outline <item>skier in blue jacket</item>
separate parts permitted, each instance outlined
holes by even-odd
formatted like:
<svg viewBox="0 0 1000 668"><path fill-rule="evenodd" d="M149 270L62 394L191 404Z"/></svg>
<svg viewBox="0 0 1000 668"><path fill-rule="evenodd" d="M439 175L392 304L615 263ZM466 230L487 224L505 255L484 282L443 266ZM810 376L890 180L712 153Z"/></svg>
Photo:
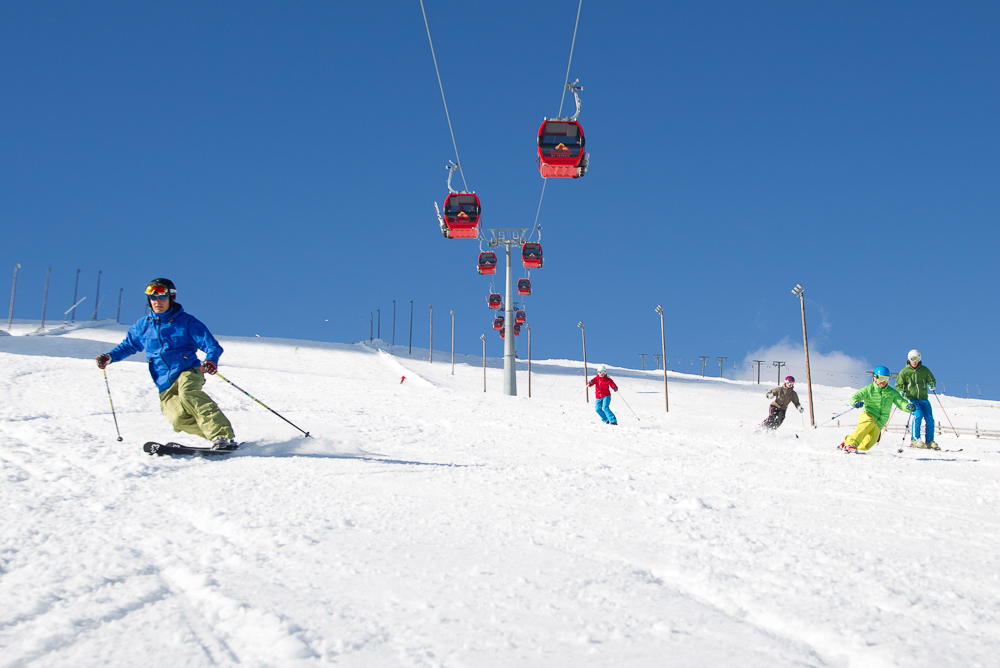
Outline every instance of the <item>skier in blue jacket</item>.
<svg viewBox="0 0 1000 668"><path fill-rule="evenodd" d="M151 281L145 291L151 312L130 327L125 339L111 351L97 356L97 366L102 369L112 362L117 362L145 350L150 374L160 393L160 408L177 433L182 431L210 440L214 449L232 450L238 447L231 424L213 400L202 390L206 373L215 375L223 349L204 324L189 314L175 301L176 289L173 282L162 277ZM206 357L203 363L197 356L197 350L203 351Z"/></svg>

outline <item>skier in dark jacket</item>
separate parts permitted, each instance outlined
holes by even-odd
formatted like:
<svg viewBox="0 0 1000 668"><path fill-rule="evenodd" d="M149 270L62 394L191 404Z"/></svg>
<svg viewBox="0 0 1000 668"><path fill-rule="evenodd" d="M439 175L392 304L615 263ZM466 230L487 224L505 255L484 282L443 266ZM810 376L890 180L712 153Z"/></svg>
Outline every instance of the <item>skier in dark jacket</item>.
<svg viewBox="0 0 1000 668"><path fill-rule="evenodd" d="M797 394L794 390L795 379L791 376L787 376L784 380L784 384L774 389L767 392L766 396L774 398L770 406L769 415L761 425L762 428L773 430L777 429L783 422L785 418L788 405L793 403L801 414L804 409L800 404Z"/></svg>
<svg viewBox="0 0 1000 668"><path fill-rule="evenodd" d="M145 291L151 312L130 327L125 339L111 351L97 356L97 366L102 369L112 362L117 362L145 350L150 373L160 393L160 408L177 433L182 431L210 440L214 449L232 450L238 447L231 424L216 404L202 389L206 373L215 375L223 349L204 324L184 311L183 307L175 301L176 288L170 279L158 278L151 281ZM200 348L207 358L202 363L196 354Z"/></svg>
<svg viewBox="0 0 1000 668"><path fill-rule="evenodd" d="M588 382L588 386L595 386L596 411L605 423L613 425L617 425L617 418L609 408L610 400L610 390L618 391L617 385L614 382L607 374L606 367L602 366L598 368L598 375Z"/></svg>

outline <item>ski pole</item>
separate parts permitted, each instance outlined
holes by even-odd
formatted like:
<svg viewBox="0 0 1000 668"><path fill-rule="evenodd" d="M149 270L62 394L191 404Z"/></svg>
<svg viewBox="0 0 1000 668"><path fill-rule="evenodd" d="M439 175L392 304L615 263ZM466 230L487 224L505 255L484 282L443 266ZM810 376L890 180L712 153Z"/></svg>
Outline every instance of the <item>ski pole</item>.
<svg viewBox="0 0 1000 668"><path fill-rule="evenodd" d="M831 419L825 422L818 426L823 426L849 412L855 409L852 405L852 407L845 411L832 417Z"/></svg>
<svg viewBox="0 0 1000 668"><path fill-rule="evenodd" d="M629 407L630 411L634 414L638 421L642 421L624 398L619 391L618 393L620 397L627 407Z"/></svg>
<svg viewBox="0 0 1000 668"><path fill-rule="evenodd" d="M887 431L888 427L892 420L897 410L895 403L892 408L892 409L889 420L887 422L883 431Z"/></svg>
<svg viewBox="0 0 1000 668"><path fill-rule="evenodd" d="M740 426L742 428L749 420L753 418L756 413L771 399L767 397L764 402L756 409L751 414Z"/></svg>
<svg viewBox="0 0 1000 668"><path fill-rule="evenodd" d="M950 418L944 408L939 396L937 395L936 390L931 390L937 399L941 408L953 430L957 438L960 437L958 433L950 419Z"/></svg>
<svg viewBox="0 0 1000 668"><path fill-rule="evenodd" d="M574 403L576 401L586 388L588 386L584 386L586 387L580 390L580 391L574 398L571 402L572 403Z"/></svg>
<svg viewBox="0 0 1000 668"><path fill-rule="evenodd" d="M123 441L117 422L115 411L108 381L106 371L106 369L102 369L104 376L108 396L118 437L117 439L119 442Z"/></svg>
<svg viewBox="0 0 1000 668"><path fill-rule="evenodd" d="M301 432L307 437L311 437L309 432L303 430L289 421L289 420L272 409L235 384L220 373L217 372L215 375L231 385L262 406L276 415Z"/></svg>
<svg viewBox="0 0 1000 668"><path fill-rule="evenodd" d="M908 417L906 425L904 429L902 440L902 444L905 448L906 443L905 443L907 436L910 432L910 425L912 417L912 413Z"/></svg>

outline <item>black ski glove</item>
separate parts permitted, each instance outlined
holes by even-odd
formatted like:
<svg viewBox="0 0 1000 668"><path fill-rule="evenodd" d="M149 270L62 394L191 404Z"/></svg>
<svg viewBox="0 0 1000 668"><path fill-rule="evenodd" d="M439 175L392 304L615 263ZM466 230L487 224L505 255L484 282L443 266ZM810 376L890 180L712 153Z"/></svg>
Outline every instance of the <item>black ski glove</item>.
<svg viewBox="0 0 1000 668"><path fill-rule="evenodd" d="M212 375L216 374L218 370L218 365L210 360L205 360L202 365L203 372Z"/></svg>
<svg viewBox="0 0 1000 668"><path fill-rule="evenodd" d="M105 369L112 361L110 354L102 353L96 357L96 362L99 369Z"/></svg>

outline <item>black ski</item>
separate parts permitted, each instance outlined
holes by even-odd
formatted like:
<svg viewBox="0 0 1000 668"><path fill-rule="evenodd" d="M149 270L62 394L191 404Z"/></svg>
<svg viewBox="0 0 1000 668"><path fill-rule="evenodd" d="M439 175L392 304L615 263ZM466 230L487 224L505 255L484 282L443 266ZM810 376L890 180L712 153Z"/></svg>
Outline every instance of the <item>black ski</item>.
<svg viewBox="0 0 1000 668"><path fill-rule="evenodd" d="M143 450L150 455L188 456L221 457L231 454L234 450L215 450L211 448L188 447L177 443L172 443L162 444L155 442L146 442L143 446Z"/></svg>

